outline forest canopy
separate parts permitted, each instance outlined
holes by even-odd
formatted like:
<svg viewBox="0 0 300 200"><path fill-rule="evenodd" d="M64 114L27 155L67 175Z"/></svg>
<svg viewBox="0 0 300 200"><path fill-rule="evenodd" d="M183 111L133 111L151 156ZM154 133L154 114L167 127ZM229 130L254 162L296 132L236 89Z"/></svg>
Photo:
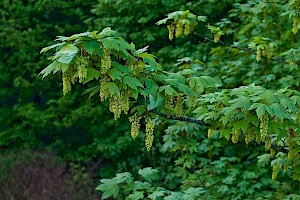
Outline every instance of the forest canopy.
<svg viewBox="0 0 300 200"><path fill-rule="evenodd" d="M299 189L300 185L299 146L300 138L299 45L298 38L300 2L293 0L284 3L275 1L251 1L229 0L221 3L217 1L125 1L100 1L96 2L67 1L49 5L46 0L25 3L17 0L12 5L9 0L1 3L4 27L1 33L5 41L1 46L1 51L6 52L2 57L0 80L5 86L1 94L1 109L5 115L1 116L0 139L1 154L29 149L54 152L67 163L68 171L76 169L77 173L86 174L99 181L96 187L103 199L258 199L300 199ZM17 11L14 16L7 13ZM55 43L50 42L56 36ZM26 12L20 12L24 7Z"/></svg>

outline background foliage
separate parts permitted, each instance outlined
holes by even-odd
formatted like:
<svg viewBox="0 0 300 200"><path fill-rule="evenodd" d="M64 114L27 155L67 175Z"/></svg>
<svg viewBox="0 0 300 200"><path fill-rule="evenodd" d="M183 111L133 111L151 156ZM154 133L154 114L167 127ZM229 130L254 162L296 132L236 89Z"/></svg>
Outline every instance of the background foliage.
<svg viewBox="0 0 300 200"><path fill-rule="evenodd" d="M0 188L16 188L16 183L20 183L17 173L28 168L28 149L32 150L34 167L40 170L51 168L63 171L74 178L89 174L89 178L79 178L82 190L71 190L70 195L75 192L84 193L95 187L95 182L102 178L97 190L102 192L102 198L113 196L118 199L195 199L199 198L216 199L299 199L299 181L298 152L294 157L294 162L287 158L288 152L284 145L292 144L286 137L286 127L292 127L299 132L299 124L294 117L299 109L299 79L297 30L299 25L297 1L281 2L228 0L224 1L176 1L168 0L130 1L126 0L116 1L55 1L41 0L35 1L5 0L0 2L1 24L1 44L0 81L2 88L0 92L0 147L1 163L20 161L15 164L1 164L1 173ZM199 108L191 115L212 124L208 127L184 122L166 121L161 118L156 118L155 137L151 151L147 152L144 146L145 135L140 133L135 141L130 137L130 124L124 115L115 122L113 114L108 111L108 102L101 103L96 96L87 100L87 95L81 96L87 86L75 85L73 91L62 97L61 77L57 74L48 77L43 81L37 75L49 62L45 60L52 53L38 54L42 48L51 44L56 35L69 36L76 33L95 30L100 31L106 27L111 27L127 41L135 44L137 49L150 45L148 52L158 57L158 61L164 70L175 73L185 69L193 69L198 76L211 76L221 83L222 90L205 88ZM167 27L154 25L167 14L179 10L188 10L196 15L207 16L207 22L199 22L194 33L169 40ZM273 143L280 147L273 152L256 143L248 143L246 131L239 135L237 144L232 143L237 140L232 138L232 129L247 129L251 123L255 125L254 130L259 133L259 117L269 115L270 133L283 133L279 138L275 137ZM62 179L61 184L67 191L76 181L69 183L70 178ZM53 159L53 153L62 160L61 169L56 169ZM229 119L228 130L222 129L219 120L223 122L229 116L236 116ZM28 186L21 190L25 193L32 193L32 197L23 196L22 198L33 198L33 194ZM38 165L41 156L46 166ZM296 150L299 144L295 141L293 144ZM285 141L279 146L280 137ZM44 149L53 152L44 154ZM221 40L216 42L216 34ZM16 157L22 151L26 152ZM52 192L56 189L49 187ZM242 115L248 112L246 117ZM252 115L253 121L249 120Z"/></svg>

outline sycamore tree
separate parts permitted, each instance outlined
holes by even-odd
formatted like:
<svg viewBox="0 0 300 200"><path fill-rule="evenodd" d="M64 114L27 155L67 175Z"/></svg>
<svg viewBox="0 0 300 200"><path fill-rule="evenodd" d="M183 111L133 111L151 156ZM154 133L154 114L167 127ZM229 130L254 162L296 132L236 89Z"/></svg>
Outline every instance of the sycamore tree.
<svg viewBox="0 0 300 200"><path fill-rule="evenodd" d="M40 72L43 78L51 74L61 73L64 95L68 95L75 84L83 84L87 89L85 93L90 97L98 95L101 102L109 101L109 109L114 115L114 119L118 120L121 115L127 115L131 125L131 135L133 140L145 132L145 147L148 152L154 145L154 137L161 137L162 143L158 148L166 157L163 162L169 163L168 167L145 168L138 171L139 177L128 172L120 173L111 179L102 179L100 184L96 189L103 192L102 198L127 199L281 199L299 199L300 175L299 156L300 129L299 54L298 29L300 25L299 7L300 2L292 0L287 3L263 1L250 1L243 4L237 3L224 19L212 25L206 16L197 15L188 10L169 13L165 18L157 22L157 25L167 28L169 41L173 41L185 37L197 38L203 43L213 43L212 47L208 49L198 58L185 57L179 59L172 69L162 66L156 56L148 52L148 46L137 50L135 43L130 43L119 36L117 32L108 27L100 31L93 31L76 34L68 37L58 35L56 44L43 48L41 53L55 49L55 54L49 58L52 63ZM165 133L161 134L161 127L165 128Z"/></svg>

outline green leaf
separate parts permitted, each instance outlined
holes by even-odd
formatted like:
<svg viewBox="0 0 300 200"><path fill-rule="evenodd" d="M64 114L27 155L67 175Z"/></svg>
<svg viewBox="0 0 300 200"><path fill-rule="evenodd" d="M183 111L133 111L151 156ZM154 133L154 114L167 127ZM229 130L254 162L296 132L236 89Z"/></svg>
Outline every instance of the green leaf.
<svg viewBox="0 0 300 200"><path fill-rule="evenodd" d="M116 62L114 62L113 61L112 66L116 68L120 71L124 73L130 73L133 71L131 69L126 66L120 64Z"/></svg>
<svg viewBox="0 0 300 200"><path fill-rule="evenodd" d="M125 76L123 80L123 82L124 84L129 86L131 88L135 90L137 90L137 87L139 87L143 88L143 84L137 79L130 76Z"/></svg>
<svg viewBox="0 0 300 200"><path fill-rule="evenodd" d="M240 108L245 111L249 109L251 107L251 103L246 97L242 96L243 97L240 97L236 99L229 101L229 103L233 104L229 107L237 108Z"/></svg>
<svg viewBox="0 0 300 200"><path fill-rule="evenodd" d="M164 200L183 200L183 194L180 192L171 192L171 194L165 197Z"/></svg>
<svg viewBox="0 0 300 200"><path fill-rule="evenodd" d="M118 184L122 183L126 183L128 184L132 182L133 182L133 178L131 173L127 172L123 172L125 173L118 173L114 179L115 179Z"/></svg>
<svg viewBox="0 0 300 200"><path fill-rule="evenodd" d="M69 37L68 40L74 40L79 38L80 37L86 37L91 36L91 32L82 32L84 33L75 34Z"/></svg>
<svg viewBox="0 0 300 200"><path fill-rule="evenodd" d="M266 108L267 106L264 104L258 103L253 104L249 109L250 110L257 108L256 109L256 111L258 118L262 118L260 117L265 114Z"/></svg>
<svg viewBox="0 0 300 200"><path fill-rule="evenodd" d="M242 119L244 120L237 120L232 123L234 123L233 126L233 130L242 130L244 133L247 132L247 131L249 124L246 120Z"/></svg>
<svg viewBox="0 0 300 200"><path fill-rule="evenodd" d="M153 96L153 95L150 94L149 96L149 100L150 102L147 108L148 112L150 110L152 110L156 108L162 104L163 100L163 98L159 95L158 94L156 100Z"/></svg>
<svg viewBox="0 0 300 200"><path fill-rule="evenodd" d="M66 43L64 42L55 44L52 45L44 48L39 52L42 53L47 52L47 51L57 47L60 47L64 45Z"/></svg>
<svg viewBox="0 0 300 200"><path fill-rule="evenodd" d="M133 194L131 194L128 196L130 200L135 200L144 199L144 193L139 191L134 192Z"/></svg>
<svg viewBox="0 0 300 200"><path fill-rule="evenodd" d="M93 96L97 93L99 93L100 89L100 86L97 86L90 88L83 93L83 94L90 93L89 98L91 98Z"/></svg>
<svg viewBox="0 0 300 200"><path fill-rule="evenodd" d="M270 106L271 107L273 111L275 116L282 120L285 120L283 119L288 118L283 107L279 104L277 103L275 103Z"/></svg>
<svg viewBox="0 0 300 200"><path fill-rule="evenodd" d="M118 95L116 96L120 97L120 90L116 84L117 83L112 82L109 82L105 83L102 85L103 89L108 89L111 97L115 95Z"/></svg>
<svg viewBox="0 0 300 200"><path fill-rule="evenodd" d="M181 91L186 95L191 97L196 95L195 92L193 92L190 88L185 85L179 83L177 87L180 91Z"/></svg>
<svg viewBox="0 0 300 200"><path fill-rule="evenodd" d="M281 107L282 105L284 109L288 108L290 111L294 112L298 109L297 108L292 101L293 100L283 98L283 99L280 100Z"/></svg>
<svg viewBox="0 0 300 200"><path fill-rule="evenodd" d="M165 91L165 94L172 96L179 94L169 85L165 86L161 86L159 89L159 92Z"/></svg>
<svg viewBox="0 0 300 200"><path fill-rule="evenodd" d="M153 193L148 196L148 198L151 198L149 199L154 200L158 199L158 197L162 197L166 194L165 193L164 191L154 191Z"/></svg>
<svg viewBox="0 0 300 200"><path fill-rule="evenodd" d="M65 64L70 64L76 55L77 54L66 54L64 55L63 55L60 57L59 58L57 61Z"/></svg>
<svg viewBox="0 0 300 200"><path fill-rule="evenodd" d="M147 78L145 79L146 91L145 89L146 94L152 94L155 98L159 93L158 94L159 86L151 79Z"/></svg>
<svg viewBox="0 0 300 200"><path fill-rule="evenodd" d="M154 180L158 180L160 178L159 173L160 172L156 169L152 169L151 167L146 167L148 168L140 169L138 172L138 174L142 176L145 180L151 183L153 179Z"/></svg>
<svg viewBox="0 0 300 200"><path fill-rule="evenodd" d="M85 84L90 81L95 79L97 80L100 76L100 71L97 70L91 67L88 67L87 70L87 76L84 81L83 84Z"/></svg>
<svg viewBox="0 0 300 200"><path fill-rule="evenodd" d="M109 75L113 81L118 80L120 80L120 82L123 75L122 72L121 73L118 69L114 68L111 68L108 72Z"/></svg>
<svg viewBox="0 0 300 200"><path fill-rule="evenodd" d="M141 49L138 49L136 52L138 55L147 51L149 47L150 46L147 46Z"/></svg>
<svg viewBox="0 0 300 200"><path fill-rule="evenodd" d="M98 36L105 37L110 36L114 36L116 33L117 32L113 30L109 27L107 27L103 29L98 35Z"/></svg>
<svg viewBox="0 0 300 200"><path fill-rule="evenodd" d="M78 53L79 49L73 44L68 44L66 45L60 49L61 50L56 53L56 54L60 55L67 54L74 54Z"/></svg>
<svg viewBox="0 0 300 200"><path fill-rule="evenodd" d="M60 63L56 61L53 62L44 69L39 73L39 76L43 74L43 77L41 78L44 78L50 74L52 72L58 69L60 70L61 68L61 63Z"/></svg>
<svg viewBox="0 0 300 200"><path fill-rule="evenodd" d="M91 56L95 51L96 49L100 49L100 44L97 42L93 40L88 40L90 41L85 41L84 43L84 47L85 51L89 53Z"/></svg>
<svg viewBox="0 0 300 200"><path fill-rule="evenodd" d="M99 190L103 192L102 197L102 199L106 199L110 197L116 198L118 196L119 190L119 186L117 184L116 180L112 179L104 179L100 180L101 184L95 188L97 189L95 190Z"/></svg>
<svg viewBox="0 0 300 200"><path fill-rule="evenodd" d="M231 131L231 130L223 128L218 131L220 132L219 137L220 139L224 137L228 140L230 139Z"/></svg>
<svg viewBox="0 0 300 200"><path fill-rule="evenodd" d="M114 37L108 37L104 39L103 38L102 43L103 47L107 49L112 49L118 51L120 50L120 45L119 47L118 40Z"/></svg>
<svg viewBox="0 0 300 200"><path fill-rule="evenodd" d="M193 197L198 197L202 194L206 192L205 191L202 187L193 188L195 187L191 187L185 191L184 192L184 193L189 194Z"/></svg>

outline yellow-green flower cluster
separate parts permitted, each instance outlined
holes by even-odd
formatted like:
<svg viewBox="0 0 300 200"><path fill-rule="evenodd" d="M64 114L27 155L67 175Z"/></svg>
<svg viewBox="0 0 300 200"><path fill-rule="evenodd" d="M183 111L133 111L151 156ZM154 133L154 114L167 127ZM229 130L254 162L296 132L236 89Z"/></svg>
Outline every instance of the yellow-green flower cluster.
<svg viewBox="0 0 300 200"><path fill-rule="evenodd" d="M109 103L109 109L113 114L114 112L114 118L115 120L119 119L122 111L121 106L121 102L120 102L118 97L116 96L114 96L109 99L110 100Z"/></svg>
<svg viewBox="0 0 300 200"><path fill-rule="evenodd" d="M219 34L214 34L214 42L217 43L220 39L221 35Z"/></svg>
<svg viewBox="0 0 300 200"><path fill-rule="evenodd" d="M190 23L182 23L182 21L180 20L176 20L178 21L175 21L170 25L167 26L169 33L169 40L172 41L175 35L176 38L184 34L186 36L190 34L194 29L196 24Z"/></svg>
<svg viewBox="0 0 300 200"><path fill-rule="evenodd" d="M268 121L269 119L267 115L263 115L259 120L260 120L260 129L261 141L263 141L263 143L268 136Z"/></svg>
<svg viewBox="0 0 300 200"><path fill-rule="evenodd" d="M69 92L71 91L71 80L70 73L66 72L67 73L62 73L62 77L63 91L63 95L65 95Z"/></svg>
<svg viewBox="0 0 300 200"><path fill-rule="evenodd" d="M213 133L213 129L208 129L208 138L212 138Z"/></svg>
<svg viewBox="0 0 300 200"><path fill-rule="evenodd" d="M77 68L78 72L79 83L82 83L87 76L87 72L88 60L86 57L81 56L77 58L76 61Z"/></svg>
<svg viewBox="0 0 300 200"><path fill-rule="evenodd" d="M145 145L147 149L147 151L150 151L153 143L154 135L153 136L154 128L154 121L150 119L152 118L148 117L146 119L146 134Z"/></svg>
<svg viewBox="0 0 300 200"><path fill-rule="evenodd" d="M183 101L183 97L179 95L180 96L176 96L175 104L174 109L176 115L178 116L182 115Z"/></svg>
<svg viewBox="0 0 300 200"><path fill-rule="evenodd" d="M102 51L104 52L103 56L101 60L101 71L100 69L101 74L106 74L109 69L111 68L112 61L111 60L111 56L109 50L105 49Z"/></svg>
<svg viewBox="0 0 300 200"><path fill-rule="evenodd" d="M172 95L166 95L165 103L165 107L170 110L173 110L174 108L174 96Z"/></svg>
<svg viewBox="0 0 300 200"><path fill-rule="evenodd" d="M126 115L128 114L129 106L129 98L130 94L129 91L122 90L121 93L120 104L121 102L121 109Z"/></svg>
<svg viewBox="0 0 300 200"><path fill-rule="evenodd" d="M238 130L234 130L232 133L232 138L231 136L232 142L236 144L238 142L240 131Z"/></svg>
<svg viewBox="0 0 300 200"><path fill-rule="evenodd" d="M138 136L140 128L140 121L141 117L140 117L135 114L136 115L134 115L130 117L129 116L129 120L131 123L131 135L133 139L134 137L134 139Z"/></svg>
<svg viewBox="0 0 300 200"><path fill-rule="evenodd" d="M299 17L294 17L293 20L293 27L292 32L295 34L297 34L298 30L299 20L300 22Z"/></svg>
<svg viewBox="0 0 300 200"><path fill-rule="evenodd" d="M167 27L169 32L169 40L172 41L174 36L175 28L176 27L172 25L168 25Z"/></svg>
<svg viewBox="0 0 300 200"><path fill-rule="evenodd" d="M79 65L78 68L78 73L79 83L82 83L87 76L87 67L83 65Z"/></svg>
<svg viewBox="0 0 300 200"><path fill-rule="evenodd" d="M255 140L255 133L253 129L249 129L247 132L246 134L245 132L245 140L246 144L247 144L253 140L254 138Z"/></svg>
<svg viewBox="0 0 300 200"><path fill-rule="evenodd" d="M275 164L273 165L272 174L272 180L274 181L277 177L279 169L277 164Z"/></svg>
<svg viewBox="0 0 300 200"><path fill-rule="evenodd" d="M259 62L261 59L261 53L262 53L260 48L261 47L257 46L256 57L257 62Z"/></svg>
<svg viewBox="0 0 300 200"><path fill-rule="evenodd" d="M193 96L194 97L190 97L189 102L190 105L188 105L192 108L195 108L196 107L197 97Z"/></svg>
<svg viewBox="0 0 300 200"><path fill-rule="evenodd" d="M106 77L104 77L104 78L100 80L100 94L99 92L100 99L102 102L106 100L109 95L109 93L108 89L103 86L108 82L109 82L108 78Z"/></svg>
<svg viewBox="0 0 300 200"><path fill-rule="evenodd" d="M272 144L272 140L270 136L267 136L265 139L265 149L268 150L270 149Z"/></svg>

